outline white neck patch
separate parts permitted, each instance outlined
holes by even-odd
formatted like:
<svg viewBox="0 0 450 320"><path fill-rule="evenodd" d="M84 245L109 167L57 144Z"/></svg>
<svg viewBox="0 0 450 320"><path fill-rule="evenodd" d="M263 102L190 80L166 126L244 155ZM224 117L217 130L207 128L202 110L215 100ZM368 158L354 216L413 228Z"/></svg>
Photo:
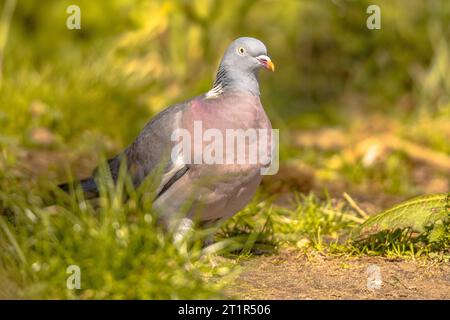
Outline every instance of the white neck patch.
<svg viewBox="0 0 450 320"><path fill-rule="evenodd" d="M205 94L206 98L210 99L211 98L215 98L222 94L224 90L223 91L223 87L221 83L219 83L215 86Z"/></svg>

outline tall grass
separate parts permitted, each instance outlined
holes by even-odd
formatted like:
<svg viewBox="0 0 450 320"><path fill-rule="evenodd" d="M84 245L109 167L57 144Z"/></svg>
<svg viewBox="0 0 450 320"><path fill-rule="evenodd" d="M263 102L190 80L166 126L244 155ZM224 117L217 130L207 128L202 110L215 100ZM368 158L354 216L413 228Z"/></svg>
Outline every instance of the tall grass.
<svg viewBox="0 0 450 320"><path fill-rule="evenodd" d="M218 281L207 281L207 277L212 276L214 271L206 260L200 260L201 243L199 239L186 239L185 250L173 244L172 238L157 222L157 218L151 209L151 202L145 192L137 191L129 192L126 200L123 195L126 188L125 183L102 188L100 201L93 203L84 200L79 189L70 196L43 182L26 191L17 191L14 179L1 179L0 198L0 290L2 298L34 298L105 299L205 299L222 297L220 290L224 283ZM78 266L81 271L81 288L72 290L66 286L70 275L66 269L72 265Z"/></svg>

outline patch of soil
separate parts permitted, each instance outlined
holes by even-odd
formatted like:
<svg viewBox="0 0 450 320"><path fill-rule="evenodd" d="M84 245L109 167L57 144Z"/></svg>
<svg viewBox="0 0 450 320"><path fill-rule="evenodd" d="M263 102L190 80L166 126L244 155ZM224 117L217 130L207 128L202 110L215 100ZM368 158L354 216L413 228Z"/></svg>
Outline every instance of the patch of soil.
<svg viewBox="0 0 450 320"><path fill-rule="evenodd" d="M243 262L243 270L225 292L231 296L243 299L450 299L450 264L434 263L429 261L407 260L365 256L354 258L336 257L318 254L307 254L294 250L285 250L276 255L259 257ZM379 278L374 277L373 269L379 269ZM382 282L372 281L378 279Z"/></svg>

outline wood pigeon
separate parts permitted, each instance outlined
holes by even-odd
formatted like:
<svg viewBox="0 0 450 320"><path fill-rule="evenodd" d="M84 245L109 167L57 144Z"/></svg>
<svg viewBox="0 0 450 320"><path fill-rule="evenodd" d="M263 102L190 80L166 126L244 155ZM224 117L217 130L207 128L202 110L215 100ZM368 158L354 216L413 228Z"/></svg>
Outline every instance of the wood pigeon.
<svg viewBox="0 0 450 320"><path fill-rule="evenodd" d="M152 208L160 214L161 219L168 227L176 225L181 234L192 226L192 219L197 219L202 222L211 222L228 218L243 208L252 198L261 180L261 167L267 167L268 163L254 162L239 162L237 159L243 152L248 159L251 145L257 143L254 136L244 136L244 148L230 154L228 141L221 144L215 144L216 148L212 155L222 155L227 161L208 163L193 155L195 150L204 150L204 155L214 139L226 138L229 132L246 132L250 129L265 130L267 135L258 136L259 140L267 139L264 144L271 153L271 124L261 104L258 77L259 70L263 68L274 71L274 65L268 56L265 45L257 39L249 37L242 37L233 41L227 49L221 61L212 89L201 95L169 107L157 115L146 125L134 142L121 153L107 162L113 181L117 180L121 160L126 159L126 167L136 187L160 167L162 171ZM98 197L98 175L95 170L93 176L78 182L88 198ZM177 131L191 133L192 147L181 151L179 140L174 139ZM195 131L200 126L204 134L199 143ZM60 188L69 192L69 184L62 184ZM209 139L204 139L207 132L211 133Z"/></svg>

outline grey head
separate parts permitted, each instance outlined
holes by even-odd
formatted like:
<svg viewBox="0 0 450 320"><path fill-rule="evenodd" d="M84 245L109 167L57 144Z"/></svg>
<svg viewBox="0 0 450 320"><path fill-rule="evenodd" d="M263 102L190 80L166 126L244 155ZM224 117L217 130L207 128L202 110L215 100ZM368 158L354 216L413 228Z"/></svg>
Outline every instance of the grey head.
<svg viewBox="0 0 450 320"><path fill-rule="evenodd" d="M260 69L263 68L274 71L274 65L268 56L266 46L260 40L249 37L242 37L233 41L226 50L219 67L213 87L206 95L209 98L218 96L228 90L234 90L247 91L254 95L259 95L258 74Z"/></svg>

